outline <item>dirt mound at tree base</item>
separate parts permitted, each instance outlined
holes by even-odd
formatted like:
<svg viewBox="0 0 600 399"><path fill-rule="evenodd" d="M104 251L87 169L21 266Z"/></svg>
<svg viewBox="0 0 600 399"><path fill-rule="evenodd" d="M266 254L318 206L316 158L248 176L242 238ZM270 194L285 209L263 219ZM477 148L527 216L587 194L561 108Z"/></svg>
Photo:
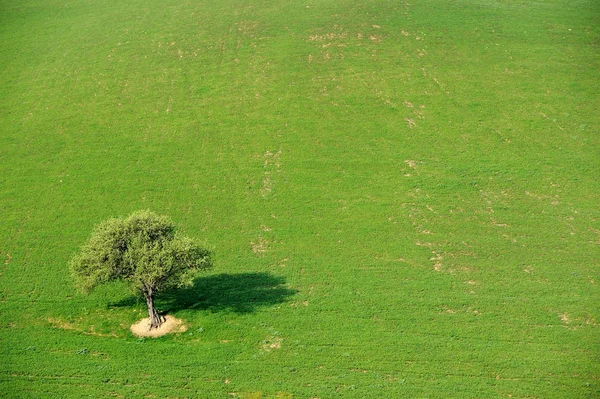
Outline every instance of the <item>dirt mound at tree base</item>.
<svg viewBox="0 0 600 399"><path fill-rule="evenodd" d="M157 337L165 335L171 333L183 332L187 330L187 327L184 325L182 320L175 318L171 316L166 316L164 321L159 328L149 330L150 322L150 318L146 318L131 326L130 329L133 334L139 337Z"/></svg>

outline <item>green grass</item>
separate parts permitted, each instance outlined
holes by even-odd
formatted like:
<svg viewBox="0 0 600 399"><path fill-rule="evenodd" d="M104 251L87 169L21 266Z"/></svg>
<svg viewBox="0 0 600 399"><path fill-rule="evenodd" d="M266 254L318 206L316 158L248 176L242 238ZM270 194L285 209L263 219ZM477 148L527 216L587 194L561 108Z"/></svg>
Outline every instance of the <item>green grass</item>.
<svg viewBox="0 0 600 399"><path fill-rule="evenodd" d="M247 398L592 398L600 396L600 271L599 74L600 10L594 1L363 1L343 0L277 1L171 1L0 0L0 315L0 389L6 397ZM203 238L216 250L216 267L188 290L163 296L157 306L186 321L188 332L155 339L136 339L127 327L144 316L144 304L135 300L121 283L105 287L86 297L75 292L65 264L100 220L147 208L172 217L187 235Z"/></svg>

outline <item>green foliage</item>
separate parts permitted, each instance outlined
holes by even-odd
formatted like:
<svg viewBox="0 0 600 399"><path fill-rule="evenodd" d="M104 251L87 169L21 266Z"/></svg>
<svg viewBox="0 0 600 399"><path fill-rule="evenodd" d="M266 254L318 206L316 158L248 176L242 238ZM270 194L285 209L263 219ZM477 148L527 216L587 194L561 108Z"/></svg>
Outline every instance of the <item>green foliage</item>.
<svg viewBox="0 0 600 399"><path fill-rule="evenodd" d="M70 261L70 268L77 284L81 289L88 291L103 283L118 279L127 280L135 291L143 293L150 289L155 292L171 287L191 286L198 272L211 267L211 254L196 241L178 233L173 222L165 216L161 216L149 211L138 211L123 219L113 218L103 222L95 227L88 241Z"/></svg>

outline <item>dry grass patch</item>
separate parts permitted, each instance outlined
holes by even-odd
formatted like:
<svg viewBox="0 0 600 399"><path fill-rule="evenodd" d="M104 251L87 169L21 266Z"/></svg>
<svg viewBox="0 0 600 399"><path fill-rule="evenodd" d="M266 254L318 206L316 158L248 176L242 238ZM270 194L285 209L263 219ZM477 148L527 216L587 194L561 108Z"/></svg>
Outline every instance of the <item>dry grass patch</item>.
<svg viewBox="0 0 600 399"><path fill-rule="evenodd" d="M281 348L281 344L283 340L282 338L277 336L273 336L263 341L261 345L261 349L267 352L269 352L274 349L279 349Z"/></svg>
<svg viewBox="0 0 600 399"><path fill-rule="evenodd" d="M135 335L139 337L149 337L156 338L171 333L176 333L185 332L187 328L182 320L176 318L170 315L166 316L164 321L159 328L150 329L150 318L145 318L130 327L130 331Z"/></svg>
<svg viewBox="0 0 600 399"><path fill-rule="evenodd" d="M57 318L49 317L48 316L47 320L51 325L52 327L65 330L75 331L83 334L90 335L105 337L117 337L117 334L113 333L101 333L94 330L94 326L90 326L88 330L86 330L80 326L74 324Z"/></svg>
<svg viewBox="0 0 600 399"><path fill-rule="evenodd" d="M269 241L262 237L258 237L258 238L255 243L254 241L250 242L252 250L255 254L260 255L264 254L267 250L268 249Z"/></svg>

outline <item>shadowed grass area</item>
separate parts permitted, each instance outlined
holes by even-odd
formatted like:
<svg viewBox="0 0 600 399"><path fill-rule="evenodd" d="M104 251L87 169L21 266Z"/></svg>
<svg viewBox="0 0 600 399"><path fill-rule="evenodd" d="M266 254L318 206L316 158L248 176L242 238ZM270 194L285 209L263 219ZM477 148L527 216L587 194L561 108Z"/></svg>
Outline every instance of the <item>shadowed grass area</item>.
<svg viewBox="0 0 600 399"><path fill-rule="evenodd" d="M282 304L289 300L297 291L286 287L284 278L263 272L256 273L221 274L197 279L192 288L173 291L169 296L168 292L162 299L161 303L166 312L174 312L185 309L208 310L212 312L229 311L237 313L249 313L257 310L257 308Z"/></svg>
<svg viewBox="0 0 600 399"><path fill-rule="evenodd" d="M297 291L286 287L284 278L264 272L259 273L252 273L222 274L198 278L192 287L172 290L164 293L157 297L157 302L159 310L164 313L169 313L184 310L207 310L211 312L231 312L243 314L253 312L262 307L282 304L289 300ZM108 304L109 308L135 305L141 302L139 298L133 296Z"/></svg>

